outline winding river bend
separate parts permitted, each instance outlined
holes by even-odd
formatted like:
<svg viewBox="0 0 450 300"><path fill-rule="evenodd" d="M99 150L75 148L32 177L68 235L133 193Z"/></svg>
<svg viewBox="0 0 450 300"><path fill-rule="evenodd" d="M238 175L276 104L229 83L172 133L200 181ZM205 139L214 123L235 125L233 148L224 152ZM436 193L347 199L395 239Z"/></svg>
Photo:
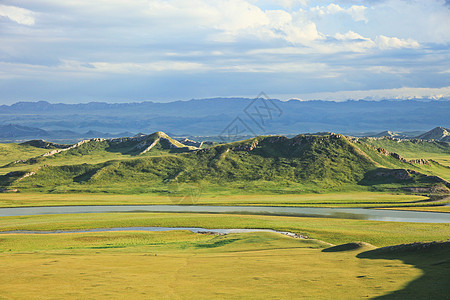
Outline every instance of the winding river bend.
<svg viewBox="0 0 450 300"><path fill-rule="evenodd" d="M131 213L154 212L181 213L202 213L235 214L273 215L282 216L315 217L371 220L376 221L404 222L425 223L450 223L450 213L426 212L375 209L355 208L320 208L298 207L227 206L210 206L188 205L107 205L103 206L66 206L32 207L0 208L0 217L15 216L37 215L58 214L75 214L98 213Z"/></svg>

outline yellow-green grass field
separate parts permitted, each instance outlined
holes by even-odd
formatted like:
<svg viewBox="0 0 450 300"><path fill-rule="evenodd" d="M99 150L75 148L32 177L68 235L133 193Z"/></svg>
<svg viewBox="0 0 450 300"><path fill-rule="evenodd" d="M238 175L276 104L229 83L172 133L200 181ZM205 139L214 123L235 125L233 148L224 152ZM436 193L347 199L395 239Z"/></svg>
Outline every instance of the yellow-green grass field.
<svg viewBox="0 0 450 300"><path fill-rule="evenodd" d="M352 192L347 193L304 194L296 195L233 195L215 196L208 194L202 195L194 198L190 196L175 196L171 197L152 194L124 195L104 194L50 194L36 193L32 194L28 193L0 193L0 207L50 206L83 205L141 205L186 204L209 205L231 205L254 206L297 206L320 207L373 207L396 206L427 205L424 201L428 197L413 195L395 194L376 192Z"/></svg>
<svg viewBox="0 0 450 300"><path fill-rule="evenodd" d="M165 227L191 227L214 228L249 228L272 229L280 231L289 231L334 244L339 244L358 241L362 241L378 246L386 246L404 243L440 241L444 241L450 239L450 223L422 223L388 222L348 219L273 216L253 215L221 214L175 213L92 213L88 214L68 214L4 217L0 218L0 231L27 230L77 230L99 228L130 227L146 227L150 226Z"/></svg>
<svg viewBox="0 0 450 300"><path fill-rule="evenodd" d="M2 267L0 274L0 299L123 299L127 298L148 299L216 299L220 298L233 299L351 299L372 298L385 295L389 299L399 295L409 298L442 298L450 290L445 280L448 275L448 251L431 255L420 263L416 255L403 261L401 257L386 257L362 258L356 257L374 248L368 244L356 250L336 252L322 252L328 245L320 241L295 239L274 233L262 233L230 234L226 236L201 235L185 231L161 232L130 232L77 233L38 235L10 234L0 236L0 263Z"/></svg>
<svg viewBox="0 0 450 300"><path fill-rule="evenodd" d="M383 296L387 299L440 298L449 293L449 246L441 251L398 253L390 255L369 255L367 251L377 247L414 242L446 241L450 236L450 224L423 224L317 218L177 213L110 213L106 214L72 214L4 217L0 218L0 231L25 230L76 230L98 228L153 226L172 227L235 228L266 228L308 235L310 239L296 239L276 233L241 233L222 236L197 234L182 230L163 232L146 232L138 231L38 234L0 234L0 299L107 299L130 298L205 299L210 298L245 299L289 299L300 298L323 299L357 299ZM354 250L322 252L333 244L341 244L363 240L362 247Z"/></svg>

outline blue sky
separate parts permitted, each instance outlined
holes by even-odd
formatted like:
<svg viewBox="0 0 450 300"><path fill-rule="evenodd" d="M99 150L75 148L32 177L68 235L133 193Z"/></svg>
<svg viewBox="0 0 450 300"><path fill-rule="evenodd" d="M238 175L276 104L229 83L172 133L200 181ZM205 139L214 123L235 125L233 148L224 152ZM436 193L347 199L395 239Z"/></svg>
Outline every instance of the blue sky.
<svg viewBox="0 0 450 300"><path fill-rule="evenodd" d="M150 100L157 101L212 97L255 96L261 91L283 100L291 98L308 99L316 98L342 100L348 98L381 97L450 96L450 1L382 0L363 1L253 0L95 0L1 0L0 5L0 104L10 104L18 101L81 102L95 101L126 102Z"/></svg>

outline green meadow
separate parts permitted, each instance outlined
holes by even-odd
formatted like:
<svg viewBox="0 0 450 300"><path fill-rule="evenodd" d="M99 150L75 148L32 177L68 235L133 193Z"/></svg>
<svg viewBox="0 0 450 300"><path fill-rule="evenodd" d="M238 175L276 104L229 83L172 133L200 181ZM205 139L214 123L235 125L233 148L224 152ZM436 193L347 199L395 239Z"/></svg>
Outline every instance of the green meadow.
<svg viewBox="0 0 450 300"><path fill-rule="evenodd" d="M35 299L44 298L119 298L124 296L138 298L177 298L181 299L204 298L250 299L267 298L287 299L300 298L329 299L355 299L383 297L391 300L398 297L415 298L438 298L450 292L447 283L450 246L444 243L425 251L419 247L406 251L396 250L385 253L374 252L375 246L363 242L334 248L330 243L314 239L296 239L275 233L241 233L222 236L197 234L186 231L156 232L111 232L46 234L5 234L0 236L0 261L3 271L0 275L0 293L2 297ZM91 216L69 215L2 218L1 230L20 229L37 230L87 228L101 226L175 226L234 227L277 227L299 231L337 243L367 239L379 245L411 240L426 241L448 238L450 231L448 224L439 224L435 227L425 224L390 223L340 220L336 223L326 219L250 216L227 216L182 214L108 214Z"/></svg>
<svg viewBox="0 0 450 300"><path fill-rule="evenodd" d="M152 194L125 195L103 194L77 194L73 193L59 194L27 193L4 193L0 194L0 207L55 206L80 205L163 205L180 204L189 205L194 204L198 205L247 206L296 206L319 207L361 207L420 206L439 205L450 202L450 200L444 200L433 202L429 202L427 196L384 193L378 192L350 192L315 194L283 195L264 195L252 194L248 195L224 194L219 194L207 193L202 191L202 193L198 195L183 194L170 196L164 196Z"/></svg>
<svg viewBox="0 0 450 300"><path fill-rule="evenodd" d="M0 253L0 261L3 271L0 275L0 294L6 298L38 299L43 298L75 299L83 298L106 299L116 298L203 299L209 298L248 299L268 298L287 299L310 297L317 299L356 299L380 296L394 292L424 275L423 271L398 259L390 260L360 259L356 257L359 251L336 253L321 252L324 244L295 240L273 234L235 234L224 237L198 236L189 232L151 233L126 232L128 233L65 234L38 236L32 239L22 235L2 236L2 244L9 246L8 253ZM45 244L48 250L35 250L29 246Z"/></svg>

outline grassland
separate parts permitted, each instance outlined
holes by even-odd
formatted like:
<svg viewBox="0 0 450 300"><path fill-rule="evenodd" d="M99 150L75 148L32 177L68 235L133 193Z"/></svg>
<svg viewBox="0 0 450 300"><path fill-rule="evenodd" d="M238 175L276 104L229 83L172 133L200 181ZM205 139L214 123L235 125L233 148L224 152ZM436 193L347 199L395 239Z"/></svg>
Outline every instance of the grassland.
<svg viewBox="0 0 450 300"><path fill-rule="evenodd" d="M0 261L2 268L0 275L0 297L29 299L50 298L68 299L91 298L99 299L106 298L166 298L191 299L195 298L260 299L274 298L281 299L307 298L322 299L350 299L373 298L378 296L393 297L398 293L407 298L443 297L449 289L442 278L446 278L449 250L430 252L426 261L418 261L418 254L376 255L366 252L374 247L368 246L351 251L331 252L322 252L327 245L319 241L294 239L273 233L230 234L226 236L210 236L181 231L168 232L130 232L55 234L39 235L8 234L0 236ZM426 286L431 280L433 285L431 290Z"/></svg>
<svg viewBox="0 0 450 300"><path fill-rule="evenodd" d="M32 194L26 193L6 193L0 194L0 207L54 206L83 205L160 205L183 204L235 206L296 206L319 207L379 207L417 205L431 205L435 203L425 202L428 198L424 196L397 194L374 192L348 192L346 193L306 194L292 195L218 195L209 193L201 194L194 198L188 195L182 196L175 195L170 197L151 194L127 195L93 194L46 194L36 193Z"/></svg>

